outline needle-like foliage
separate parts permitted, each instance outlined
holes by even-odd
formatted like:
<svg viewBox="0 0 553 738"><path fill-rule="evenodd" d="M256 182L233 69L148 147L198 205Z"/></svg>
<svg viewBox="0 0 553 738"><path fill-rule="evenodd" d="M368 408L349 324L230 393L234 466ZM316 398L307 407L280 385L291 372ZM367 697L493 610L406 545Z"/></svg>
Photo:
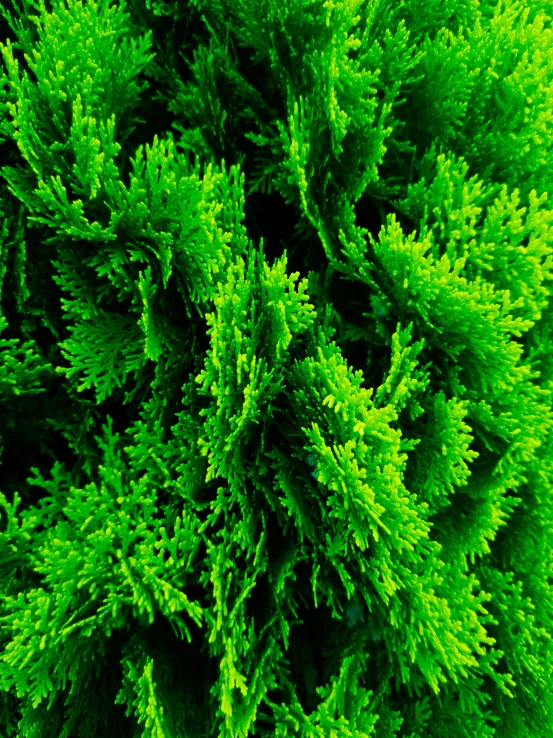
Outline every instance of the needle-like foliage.
<svg viewBox="0 0 553 738"><path fill-rule="evenodd" d="M553 58L553 4L548 0L144 0L5 0L0 12L0 738L545 738L553 733Z"/></svg>

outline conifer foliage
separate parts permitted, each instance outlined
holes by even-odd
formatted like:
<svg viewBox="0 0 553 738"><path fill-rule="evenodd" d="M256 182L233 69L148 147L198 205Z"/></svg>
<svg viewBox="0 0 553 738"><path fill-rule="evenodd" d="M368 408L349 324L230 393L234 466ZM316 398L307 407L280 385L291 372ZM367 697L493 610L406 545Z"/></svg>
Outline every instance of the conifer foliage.
<svg viewBox="0 0 553 738"><path fill-rule="evenodd" d="M539 738L553 735L553 6L545 0L5 0L0 9L0 738Z"/></svg>

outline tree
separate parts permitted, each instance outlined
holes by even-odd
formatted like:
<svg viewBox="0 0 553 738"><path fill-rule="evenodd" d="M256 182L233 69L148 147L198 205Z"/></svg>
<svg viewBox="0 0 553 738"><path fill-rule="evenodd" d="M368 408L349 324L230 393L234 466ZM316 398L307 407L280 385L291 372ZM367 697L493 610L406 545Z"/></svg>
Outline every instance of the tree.
<svg viewBox="0 0 553 738"><path fill-rule="evenodd" d="M552 3L536 0L392 2L388 0L9 0L1 7L0 124L0 737L5 738L171 738L264 736L314 738L539 738L553 730L553 178Z"/></svg>

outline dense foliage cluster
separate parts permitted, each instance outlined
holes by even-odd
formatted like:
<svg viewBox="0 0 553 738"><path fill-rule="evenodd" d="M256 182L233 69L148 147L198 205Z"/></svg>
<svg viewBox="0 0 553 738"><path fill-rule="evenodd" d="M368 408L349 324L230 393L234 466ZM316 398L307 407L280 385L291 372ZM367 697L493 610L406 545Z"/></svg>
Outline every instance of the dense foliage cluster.
<svg viewBox="0 0 553 738"><path fill-rule="evenodd" d="M542 0L4 0L0 12L0 738L369 738L536 738L553 735L553 4Z"/></svg>

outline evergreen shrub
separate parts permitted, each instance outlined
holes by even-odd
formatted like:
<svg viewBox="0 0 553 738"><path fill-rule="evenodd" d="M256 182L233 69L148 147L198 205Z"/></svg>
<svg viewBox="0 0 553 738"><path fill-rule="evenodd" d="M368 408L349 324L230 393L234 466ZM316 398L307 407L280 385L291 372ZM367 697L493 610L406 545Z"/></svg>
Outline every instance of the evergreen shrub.
<svg viewBox="0 0 553 738"><path fill-rule="evenodd" d="M536 0L2 0L0 30L0 734L4 738L546 738L553 732L553 1Z"/></svg>

